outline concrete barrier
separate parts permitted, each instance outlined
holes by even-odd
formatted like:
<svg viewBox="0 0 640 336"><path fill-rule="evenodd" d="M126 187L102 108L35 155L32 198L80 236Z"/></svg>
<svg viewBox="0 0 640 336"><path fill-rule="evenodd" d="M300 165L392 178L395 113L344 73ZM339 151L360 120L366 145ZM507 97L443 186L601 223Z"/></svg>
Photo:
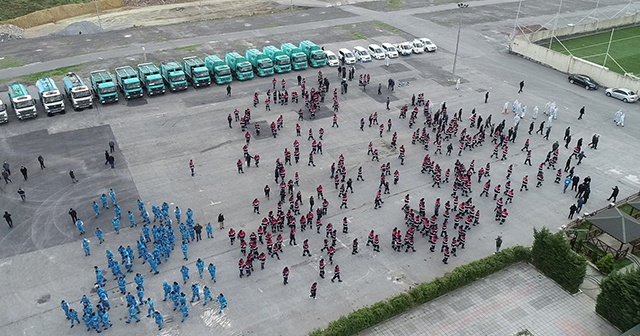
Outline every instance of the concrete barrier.
<svg viewBox="0 0 640 336"><path fill-rule="evenodd" d="M49 23L53 23L65 19L78 16L96 13L96 1L100 11L114 9L123 7L124 0L98 0L86 3L65 5L46 9L38 11L16 18L1 22L0 24L12 24L24 29L30 28Z"/></svg>
<svg viewBox="0 0 640 336"><path fill-rule="evenodd" d="M640 80L630 76L625 76L611 71L607 68L580 58L567 55L557 52L536 44L535 42L550 39L554 34L550 29L529 34L516 35L512 40L510 46L510 52L517 54L565 73L570 74L583 74L592 78L601 85L605 87L622 87L630 89L636 92L640 92ZM594 33L598 30L609 29L614 27L631 25L640 23L640 12L638 14L590 23L566 27L559 28L555 30L555 37L566 36Z"/></svg>

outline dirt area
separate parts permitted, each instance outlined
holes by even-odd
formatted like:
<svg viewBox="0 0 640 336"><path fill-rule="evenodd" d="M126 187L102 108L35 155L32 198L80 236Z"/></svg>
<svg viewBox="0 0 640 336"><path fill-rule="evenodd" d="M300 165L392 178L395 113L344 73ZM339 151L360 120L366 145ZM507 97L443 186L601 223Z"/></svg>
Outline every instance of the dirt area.
<svg viewBox="0 0 640 336"><path fill-rule="evenodd" d="M241 1L227 0L203 0L183 3L153 6L135 7L128 7L116 10L101 12L99 16L94 14L76 17L60 21L56 23L44 25L24 30L24 38L31 38L45 36L59 31L74 23L82 21L88 21L101 27L105 30L118 30L133 27L139 27L165 25L191 21L206 20L212 20L226 18L251 16L259 14L273 13L286 10L287 6L274 4L274 2L266 0L245 0ZM142 4L162 2L158 0L141 0Z"/></svg>

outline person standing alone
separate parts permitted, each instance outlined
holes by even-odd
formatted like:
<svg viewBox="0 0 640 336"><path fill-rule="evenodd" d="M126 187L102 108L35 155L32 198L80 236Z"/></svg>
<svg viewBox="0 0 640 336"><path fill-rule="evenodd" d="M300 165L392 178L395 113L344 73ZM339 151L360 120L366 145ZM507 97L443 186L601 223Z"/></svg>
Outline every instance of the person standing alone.
<svg viewBox="0 0 640 336"><path fill-rule="evenodd" d="M525 84L524 80L520 82L519 85L519 89L518 93L522 93L523 91L524 86Z"/></svg>

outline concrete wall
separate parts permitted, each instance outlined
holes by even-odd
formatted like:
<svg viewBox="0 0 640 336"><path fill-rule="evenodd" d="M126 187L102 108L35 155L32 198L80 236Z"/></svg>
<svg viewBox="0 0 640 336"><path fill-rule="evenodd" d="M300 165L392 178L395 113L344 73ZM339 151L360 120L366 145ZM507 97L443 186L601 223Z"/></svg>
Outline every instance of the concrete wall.
<svg viewBox="0 0 640 336"><path fill-rule="evenodd" d="M12 24L24 29L30 28L49 23L53 23L65 19L78 16L96 13L96 5L95 0L89 3L73 4L65 5L46 9L38 11L16 18L2 22L0 24ZM97 0L100 11L119 8L123 6L124 0Z"/></svg>
<svg viewBox="0 0 640 336"><path fill-rule="evenodd" d="M622 87L630 89L636 92L640 92L640 80L613 72L602 66L582 59L560 53L539 45L534 42L551 38L553 32L549 31L539 31L539 32L526 35L518 35L511 41L510 48L510 52L517 54L555 69L568 74L583 74L589 76L605 87ZM602 20L597 23L598 29L606 29L622 25L630 25L636 23L640 23L640 13L634 15L606 20ZM556 36L562 36L587 33L596 31L596 23L585 24L556 29Z"/></svg>
<svg viewBox="0 0 640 336"><path fill-rule="evenodd" d="M616 27L640 24L640 13L628 16L620 17L571 26L566 26L552 30L544 30L529 34L528 33L529 39L533 42L537 42L543 40L550 39L553 34L558 37L575 35L595 32L599 30L604 30Z"/></svg>

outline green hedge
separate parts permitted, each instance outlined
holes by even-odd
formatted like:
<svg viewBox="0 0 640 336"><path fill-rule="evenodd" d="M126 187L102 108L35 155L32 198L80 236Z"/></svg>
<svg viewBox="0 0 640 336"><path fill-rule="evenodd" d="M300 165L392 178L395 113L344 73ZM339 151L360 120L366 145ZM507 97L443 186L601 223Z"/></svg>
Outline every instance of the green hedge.
<svg viewBox="0 0 640 336"><path fill-rule="evenodd" d="M400 294L389 299L359 309L330 323L325 329L312 331L311 336L342 336L353 335L382 322L388 319L471 283L478 279L485 277L503 269L517 262L528 262L532 259L530 249L520 246L510 248L505 249L498 253L456 268L451 272L428 283L423 283L405 293Z"/></svg>
<svg viewBox="0 0 640 336"><path fill-rule="evenodd" d="M534 242L531 251L532 259L534 266L548 277L553 280L570 293L577 293L583 281L586 274L586 259L582 256L572 251L569 244L562 233L559 232L554 234L550 233L546 227L539 231L534 228Z"/></svg>
<svg viewBox="0 0 640 336"><path fill-rule="evenodd" d="M640 269L626 273L614 272L603 280L601 284L601 293L598 295L596 303L596 312L602 316L619 329L623 331L629 330L640 323Z"/></svg>

